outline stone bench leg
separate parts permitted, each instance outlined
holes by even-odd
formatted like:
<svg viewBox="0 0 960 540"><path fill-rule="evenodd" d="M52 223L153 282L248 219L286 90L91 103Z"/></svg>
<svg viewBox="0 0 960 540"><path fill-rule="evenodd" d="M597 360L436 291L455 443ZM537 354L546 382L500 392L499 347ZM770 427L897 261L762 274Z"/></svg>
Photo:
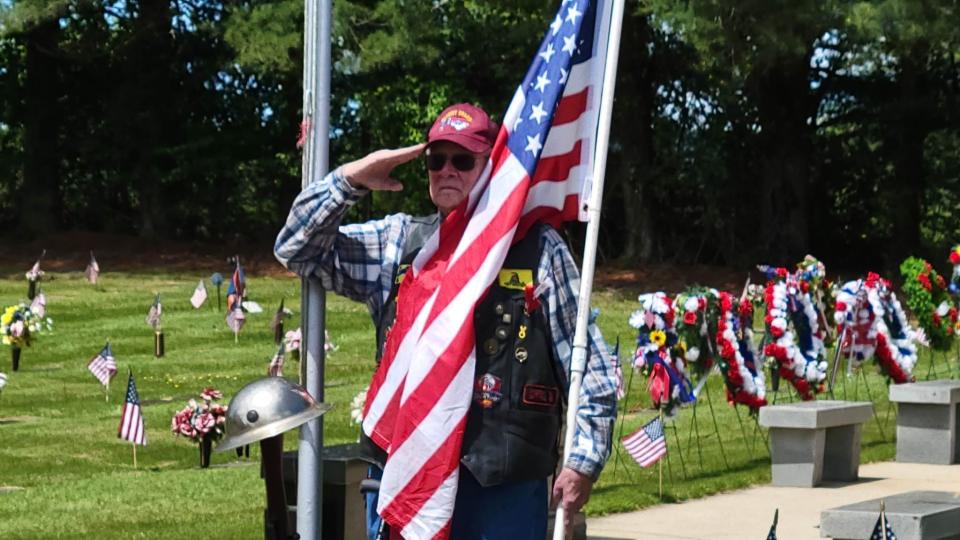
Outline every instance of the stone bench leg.
<svg viewBox="0 0 960 540"><path fill-rule="evenodd" d="M778 486L811 487L821 483L823 472L823 461L826 439L826 429L769 428L769 436L771 451L772 475L772 484Z"/></svg>
<svg viewBox="0 0 960 540"><path fill-rule="evenodd" d="M960 451L957 434L960 422L957 411L958 404L944 405L909 403L899 403L897 417L897 449L896 458L898 462L904 462L938 464L952 464L960 461Z"/></svg>
<svg viewBox="0 0 960 540"><path fill-rule="evenodd" d="M818 485L824 480L837 481L855 481L858 477L861 425L855 424L822 429L770 428L770 436L773 485L783 486L812 487Z"/></svg>
<svg viewBox="0 0 960 540"><path fill-rule="evenodd" d="M857 480L860 461L861 438L862 424L854 424L852 425L840 426L826 429L826 435L823 472L823 480L849 482Z"/></svg>

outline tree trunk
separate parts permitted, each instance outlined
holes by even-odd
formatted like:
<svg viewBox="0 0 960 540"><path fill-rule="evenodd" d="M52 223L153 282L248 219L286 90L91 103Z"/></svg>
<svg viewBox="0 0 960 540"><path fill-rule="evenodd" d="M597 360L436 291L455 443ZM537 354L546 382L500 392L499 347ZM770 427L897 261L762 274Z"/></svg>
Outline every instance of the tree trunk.
<svg viewBox="0 0 960 540"><path fill-rule="evenodd" d="M808 76L809 57L793 58L768 66L759 76L754 97L758 106L761 129L759 134L760 176L759 181L761 225L760 239L771 262L779 264L789 264L803 258L809 248L809 186L811 174L812 124L807 121L816 110L809 87Z"/></svg>
<svg viewBox="0 0 960 540"><path fill-rule="evenodd" d="M60 34L58 20L54 18L40 23L25 34L26 56L26 72L24 106L24 182L18 198L19 227L27 235L32 237L53 231L59 221L59 173L60 155L58 143L58 122L59 116L58 97L60 88L56 55Z"/></svg>
<svg viewBox="0 0 960 540"><path fill-rule="evenodd" d="M130 128L132 156L131 175L139 197L141 222L141 235L147 237L162 237L168 233L167 210L163 194L163 183L173 157L169 156L171 129L176 123L175 95L176 85L172 75L174 69L170 3L166 0L141 0L127 67L136 106L131 109L136 115Z"/></svg>
<svg viewBox="0 0 960 540"><path fill-rule="evenodd" d="M928 49L925 44L919 43L900 60L900 71L896 81L898 98L887 120L893 124L885 131L889 136L885 142L888 155L892 156L894 172L884 189L888 197L889 217L892 223L892 236L889 248L885 253L884 267L896 268L903 259L917 252L921 239L921 223L923 215L923 196L925 191L924 142L930 131L929 123L932 114L925 90L923 68Z"/></svg>
<svg viewBox="0 0 960 540"><path fill-rule="evenodd" d="M649 209L650 205L647 188L654 173L654 160L653 121L655 90L652 80L652 65L648 44L654 39L646 16L632 16L625 19L620 52L621 58L617 87L619 96L630 96L618 99L613 126L616 141L620 141L621 149L609 170L615 175L606 174L613 188L618 188L624 227L622 242L622 258L646 263L653 258L655 232Z"/></svg>

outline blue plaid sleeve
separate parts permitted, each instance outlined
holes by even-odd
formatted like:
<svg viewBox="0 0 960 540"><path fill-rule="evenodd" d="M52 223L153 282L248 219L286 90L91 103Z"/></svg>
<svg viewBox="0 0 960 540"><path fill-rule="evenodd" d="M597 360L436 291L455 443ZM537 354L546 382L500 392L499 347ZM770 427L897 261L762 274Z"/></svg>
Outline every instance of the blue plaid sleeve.
<svg viewBox="0 0 960 540"><path fill-rule="evenodd" d="M596 480L610 454L617 405L615 368L606 344L596 324L592 322L588 325L589 344L588 359L583 377L572 449L564 465ZM543 248L538 273L539 281L551 284L540 299L545 307L557 360L560 364L563 373L570 374L580 283L579 271L566 244L555 230L547 228L543 234Z"/></svg>
<svg viewBox="0 0 960 540"><path fill-rule="evenodd" d="M366 194L367 190L356 189L348 183L337 169L304 189L294 201L285 224L277 238L274 249L276 258L287 268L301 276L318 278L325 289L367 304L375 320L392 284L392 277L399 263L403 241L403 232L410 218L407 214L391 215L379 220L341 226L340 222L344 214Z"/></svg>

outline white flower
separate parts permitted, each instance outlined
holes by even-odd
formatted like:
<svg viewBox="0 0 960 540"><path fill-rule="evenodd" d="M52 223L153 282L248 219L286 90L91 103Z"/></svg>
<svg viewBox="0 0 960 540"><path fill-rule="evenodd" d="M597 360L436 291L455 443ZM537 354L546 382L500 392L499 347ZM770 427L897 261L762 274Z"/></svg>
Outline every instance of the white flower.
<svg viewBox="0 0 960 540"><path fill-rule="evenodd" d="M685 354L686 361L691 362L696 362L699 358L700 352L699 348L695 347L690 347Z"/></svg>
<svg viewBox="0 0 960 540"><path fill-rule="evenodd" d="M937 307L936 312L939 317L944 317L948 314L950 307L949 303L945 300Z"/></svg>
<svg viewBox="0 0 960 540"><path fill-rule="evenodd" d="M363 410L365 406L365 402L368 389L365 388L356 395L351 402L351 419L354 424L358 425L362 424L363 418Z"/></svg>

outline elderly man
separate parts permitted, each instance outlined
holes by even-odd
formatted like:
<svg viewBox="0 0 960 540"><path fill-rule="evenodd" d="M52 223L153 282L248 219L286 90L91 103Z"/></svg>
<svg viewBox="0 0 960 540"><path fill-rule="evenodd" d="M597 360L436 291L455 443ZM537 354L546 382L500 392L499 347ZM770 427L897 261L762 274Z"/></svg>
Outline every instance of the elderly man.
<svg viewBox="0 0 960 540"><path fill-rule="evenodd" d="M590 324L590 346L571 457L556 471L563 404L565 400L575 326L580 275L567 246L555 229L543 225L534 227L511 247L498 278L475 307L476 358L475 383L461 453L461 472L451 526L452 539L542 539L546 536L548 477L556 473L552 491L554 499L571 514L582 507L609 454L616 406L614 369L606 346L596 325ZM484 111L466 103L445 108L430 129L426 143L394 150L381 150L342 166L306 188L295 201L274 248L277 258L288 268L301 275L318 277L325 288L367 305L377 330L377 356L378 362L396 313L397 291L408 265L445 216L462 204L482 174L498 131ZM398 213L364 223L340 225L343 214L371 190L399 191L404 187L389 176L394 168L423 154L429 178L429 196L439 213L422 218ZM382 466L387 454L363 436L372 460ZM531 286L541 293L531 299Z"/></svg>

